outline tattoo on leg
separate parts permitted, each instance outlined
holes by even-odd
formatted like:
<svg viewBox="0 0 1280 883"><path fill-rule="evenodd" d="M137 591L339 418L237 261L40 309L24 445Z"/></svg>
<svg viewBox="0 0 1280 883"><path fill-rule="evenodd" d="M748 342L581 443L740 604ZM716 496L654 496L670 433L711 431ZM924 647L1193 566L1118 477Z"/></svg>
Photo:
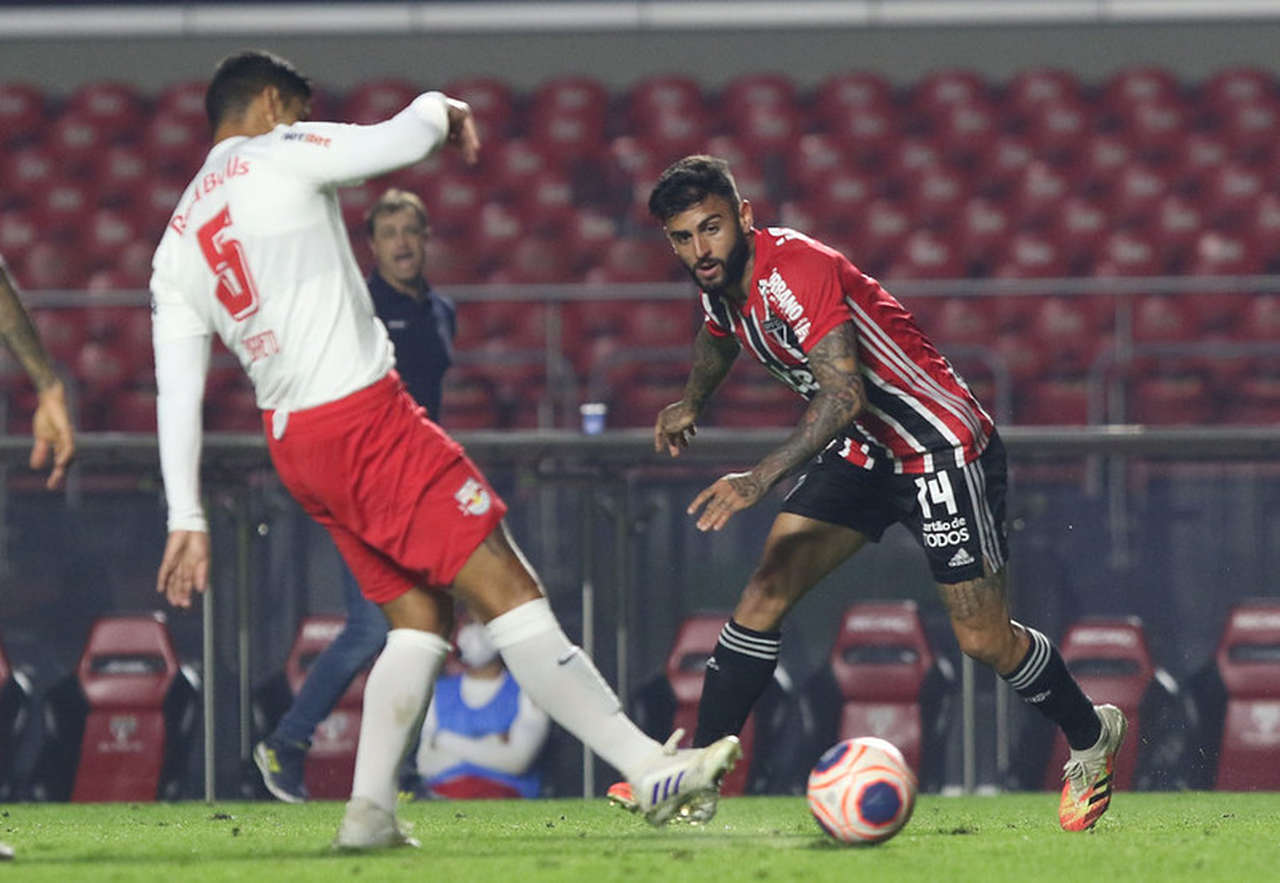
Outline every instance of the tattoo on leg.
<svg viewBox="0 0 1280 883"><path fill-rule="evenodd" d="M998 612L1002 613L1006 610L1003 580L989 576L956 584L939 586L939 592L951 618L958 621L964 621L979 617L984 617Z"/></svg>

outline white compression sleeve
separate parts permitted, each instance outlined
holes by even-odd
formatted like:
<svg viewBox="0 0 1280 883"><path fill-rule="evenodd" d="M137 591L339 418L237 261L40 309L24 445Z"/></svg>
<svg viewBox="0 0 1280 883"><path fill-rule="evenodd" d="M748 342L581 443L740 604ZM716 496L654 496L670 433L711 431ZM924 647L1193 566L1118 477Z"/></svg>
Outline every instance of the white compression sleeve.
<svg viewBox="0 0 1280 883"><path fill-rule="evenodd" d="M582 650L568 641L544 597L522 604L490 621L487 628L494 645L498 648L509 670L532 701L630 780L638 778L645 765L661 752L661 746L642 732L625 714L617 697Z"/></svg>
<svg viewBox="0 0 1280 883"><path fill-rule="evenodd" d="M450 643L433 633L411 629L393 629L388 632L386 644L367 677L363 700L361 726L352 787L352 798L363 797L394 813L398 788L398 771L401 761L412 747L409 743L425 710L439 672L450 649Z"/></svg>
<svg viewBox="0 0 1280 883"><path fill-rule="evenodd" d="M207 523L201 503L199 474L202 440L202 403L209 356L209 336L162 339L154 342L157 395L158 440L162 474L168 510L168 530L207 531Z"/></svg>

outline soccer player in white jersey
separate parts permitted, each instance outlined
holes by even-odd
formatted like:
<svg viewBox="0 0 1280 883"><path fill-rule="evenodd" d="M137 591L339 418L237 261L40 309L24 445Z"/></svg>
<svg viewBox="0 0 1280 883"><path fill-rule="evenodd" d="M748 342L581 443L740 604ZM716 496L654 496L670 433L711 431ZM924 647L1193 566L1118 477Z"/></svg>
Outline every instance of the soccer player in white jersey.
<svg viewBox="0 0 1280 883"><path fill-rule="evenodd" d="M253 382L272 459L282 481L307 512L328 529L368 598L380 604L391 626L385 648L368 675L353 787L334 845L350 850L412 843L396 820L397 769L447 653L448 592L460 597L482 621L512 674L532 700L632 782L648 819L658 825L675 815L710 815L720 781L741 752L733 737L698 751L677 751L647 738L631 721L588 657L566 639L533 573L504 529L505 505L464 453L408 396L393 369L392 348L349 247L335 188L344 182L372 177L420 160L446 141L474 163L480 143L467 105L436 92L426 92L389 120L370 126L306 122L311 85L290 63L268 53L250 50L221 62L205 94L215 144L180 200L154 258L152 283L161 463L168 505L169 533L156 588L179 607L209 584L210 544L199 494L201 403L212 332L238 356Z"/></svg>
<svg viewBox="0 0 1280 883"><path fill-rule="evenodd" d="M650 195L649 208L700 291L706 320L695 341L693 365L682 399L662 409L655 423L654 449L676 455L689 444L698 416L742 349L750 351L773 375L809 402L793 434L749 471L724 476L700 493L687 508L701 530L721 530L735 513L755 504L790 472L805 469L775 520L758 563L707 664L694 746L740 731L754 703L771 680L780 649L782 620L793 605L830 571L897 522L907 527L926 554L962 652L996 670L1022 698L1063 729L1071 748L1059 807L1060 825L1069 831L1090 829L1109 805L1114 760L1125 734L1125 716L1113 705L1092 706L1047 636L1011 619L1004 583L1007 548L1004 523L1007 457L990 418L949 364L894 297L837 251L788 228L754 229L751 204L741 198L727 163L712 156L689 156L665 170ZM625 785L609 795L626 804Z"/></svg>

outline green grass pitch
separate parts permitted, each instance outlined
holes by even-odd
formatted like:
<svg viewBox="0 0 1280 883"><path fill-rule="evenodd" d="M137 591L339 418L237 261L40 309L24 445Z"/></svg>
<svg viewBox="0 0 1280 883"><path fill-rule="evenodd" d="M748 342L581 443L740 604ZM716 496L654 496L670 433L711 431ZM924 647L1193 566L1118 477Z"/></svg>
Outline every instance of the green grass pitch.
<svg viewBox="0 0 1280 883"><path fill-rule="evenodd" d="M1055 794L1023 794L968 798L920 797L912 821L896 838L876 847L838 847L818 831L801 797L724 799L718 816L707 827L655 829L600 800L438 802L402 804L400 817L412 823L423 848L357 855L334 854L329 847L342 804L200 803L117 805L0 804L0 839L16 849L14 861L0 863L0 881L237 881L249 883L410 880L422 883L569 881L858 881L1102 881L1223 881L1249 883L1280 879L1280 793L1121 793L1093 833L1068 834L1057 829Z"/></svg>

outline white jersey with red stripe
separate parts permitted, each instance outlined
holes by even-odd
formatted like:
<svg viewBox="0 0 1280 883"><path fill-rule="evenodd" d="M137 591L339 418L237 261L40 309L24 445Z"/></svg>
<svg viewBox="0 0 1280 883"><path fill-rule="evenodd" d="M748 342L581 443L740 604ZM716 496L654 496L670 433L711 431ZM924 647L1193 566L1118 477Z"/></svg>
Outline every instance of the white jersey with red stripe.
<svg viewBox="0 0 1280 883"><path fill-rule="evenodd" d="M389 121L370 126L305 122L277 128L259 137L228 137L214 146L178 204L153 259L153 336L158 342L217 333L250 374L259 408L292 411L332 402L381 378L394 365L394 352L385 329L375 314L369 291L352 252L337 195L338 186L400 168L422 158L443 141L449 126L441 93L425 93Z"/></svg>
<svg viewBox="0 0 1280 883"><path fill-rule="evenodd" d="M980 456L994 430L993 421L949 363L916 324L911 314L874 279L862 273L841 253L790 228L752 229L755 248L753 278L746 284L747 300L741 307L704 292L702 298L707 332L719 336L734 335L768 370L807 400L818 391L818 384L808 367L810 350L831 329L848 320L855 324L866 401L865 408L834 444L851 464L869 469L886 467L897 473L919 474L968 463Z"/></svg>

